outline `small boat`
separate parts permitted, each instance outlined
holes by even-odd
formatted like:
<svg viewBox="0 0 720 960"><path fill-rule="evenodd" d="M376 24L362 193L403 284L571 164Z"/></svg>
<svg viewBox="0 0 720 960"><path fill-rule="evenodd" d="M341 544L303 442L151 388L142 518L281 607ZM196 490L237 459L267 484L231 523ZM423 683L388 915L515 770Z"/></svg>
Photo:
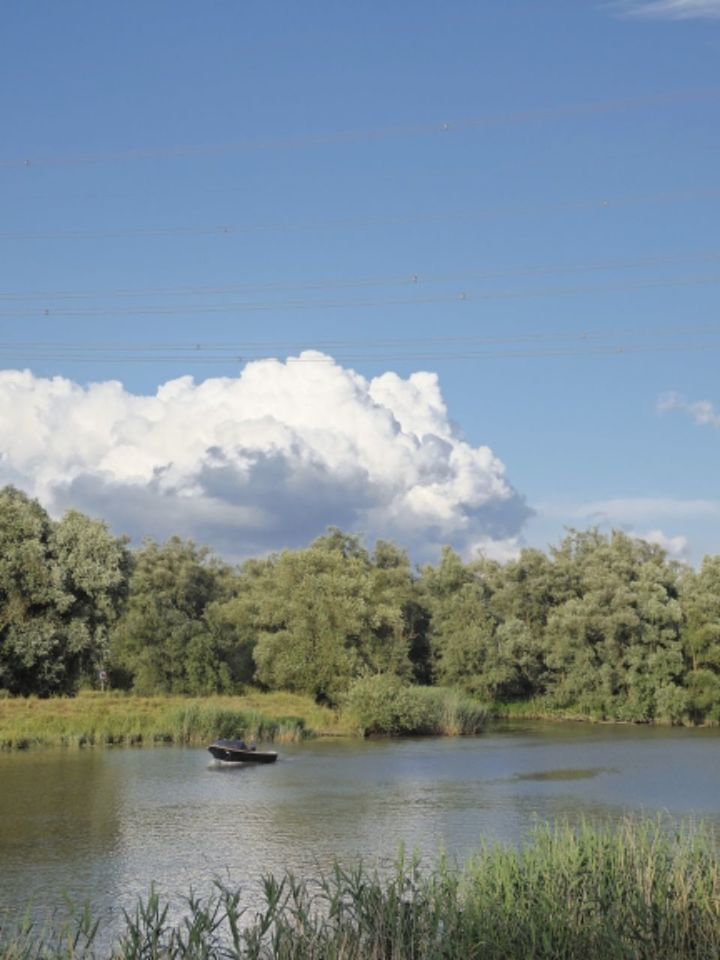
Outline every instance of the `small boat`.
<svg viewBox="0 0 720 960"><path fill-rule="evenodd" d="M219 739L207 748L215 759L226 762L235 763L261 763L266 764L275 762L278 755L275 751L259 751L240 740Z"/></svg>

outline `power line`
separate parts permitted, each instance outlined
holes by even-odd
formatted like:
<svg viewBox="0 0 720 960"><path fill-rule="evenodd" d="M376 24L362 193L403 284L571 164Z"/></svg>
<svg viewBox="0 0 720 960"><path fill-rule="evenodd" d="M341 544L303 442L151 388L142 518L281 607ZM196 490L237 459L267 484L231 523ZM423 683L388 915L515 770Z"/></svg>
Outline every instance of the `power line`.
<svg viewBox="0 0 720 960"><path fill-rule="evenodd" d="M498 290L474 292L460 291L449 295L418 297L396 297L350 300L330 299L241 302L213 304L181 304L129 307L80 308L50 307L31 309L0 310L0 317L48 319L174 316L198 316L240 313L267 313L281 311L343 309L367 309L400 306L436 305L458 303L469 304L500 300L540 299L558 297L625 292L676 287L696 287L720 283L720 273L700 276L653 279L628 283Z"/></svg>
<svg viewBox="0 0 720 960"><path fill-rule="evenodd" d="M720 260L720 250L709 250L683 253L636 256L554 264L529 264L505 268L479 268L442 273L422 272L377 276L327 278L315 280L283 281L260 283L166 286L135 288L120 288L97 291L49 290L33 292L12 292L0 293L0 302L64 301L69 300L134 299L144 296L215 296L247 292L283 292L297 290L347 289L389 286L407 286L416 287L468 280L490 280L517 277L640 269L660 266L669 267L696 262L716 262Z"/></svg>
<svg viewBox="0 0 720 960"><path fill-rule="evenodd" d="M453 222L460 223L479 220L557 212L567 213L635 207L672 205L720 198L720 187L667 191L650 194L630 194L597 197L574 201L558 200L519 205L503 205L473 209L429 211L377 217L345 217L298 221L276 221L139 228L110 228L103 230L15 231L0 231L0 242L87 241L126 239L148 239L218 237L228 238L278 232L285 233L321 230L356 229Z"/></svg>
<svg viewBox="0 0 720 960"><path fill-rule="evenodd" d="M42 362L87 363L152 363L177 362L227 366L233 363L243 364L248 362L268 360L297 364L368 363L381 363L429 362L433 364L449 361L468 361L492 359L521 359L564 357L617 356L644 354L703 352L720 349L720 339L716 340L658 346L650 345L626 345L579 348L554 348L550 349L530 348L515 350L470 351L450 353L344 354L331 357L286 357L276 354L269 354L253 356L208 356L198 357L194 355L116 356L106 360L96 357L70 355L59 358L53 355L14 355L12 362L19 366Z"/></svg>
<svg viewBox="0 0 720 960"><path fill-rule="evenodd" d="M709 88L671 91L640 97L562 105L546 108L534 108L475 117L322 133L290 135L266 139L242 139L213 144L195 145L188 144L165 147L139 147L125 150L68 154L25 156L0 161L0 169L24 168L29 170L38 166L62 166L130 161L210 156L281 149L299 149L429 135L446 135L451 132L574 117L584 115L601 114L717 99L720 95L720 88Z"/></svg>
<svg viewBox="0 0 720 960"><path fill-rule="evenodd" d="M266 340L218 342L189 342L13 341L0 341L0 358L11 356L47 361L94 362L175 361L209 363L266 359L308 350L321 351L325 356L289 357L294 362L330 362L329 351L335 360L362 359L366 360L461 359L499 355L555 354L560 348L556 344L571 343L562 351L614 353L700 348L720 343L720 339L706 339L712 335L720 336L720 323L692 326L685 325L666 328L618 328L603 330L536 330L512 334L390 338L337 339L330 340L314 339L303 342L296 340ZM634 342L658 340L674 340L669 346ZM603 345L602 340L616 343Z"/></svg>

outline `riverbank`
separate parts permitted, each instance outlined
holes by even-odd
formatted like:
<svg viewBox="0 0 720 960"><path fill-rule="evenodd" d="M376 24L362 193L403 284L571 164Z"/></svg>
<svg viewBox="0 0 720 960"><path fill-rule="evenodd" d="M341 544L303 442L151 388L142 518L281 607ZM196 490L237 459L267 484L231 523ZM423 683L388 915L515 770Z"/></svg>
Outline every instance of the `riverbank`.
<svg viewBox="0 0 720 960"><path fill-rule="evenodd" d="M312 737L387 735L458 735L476 733L482 729L488 716L484 708L456 691L381 682L361 681L341 711L319 705L310 697L281 692L267 693L252 691L243 695L198 697L170 696L143 697L112 692L82 692L73 698L0 698L0 750L16 750L40 746L149 745L159 743L202 744L221 737L240 738L269 742L293 742Z"/></svg>
<svg viewBox="0 0 720 960"><path fill-rule="evenodd" d="M466 958L470 960L573 960L581 956L589 960L715 960L720 954L720 860L710 840L701 830L671 829L661 821L626 821L616 828L542 828L522 847L485 846L460 869L443 863L427 873L415 862L400 859L391 878L382 878L361 866L301 880L288 876L264 881L264 897L247 911L242 910L240 892L219 883L208 899L187 895L182 919L154 892L125 916L112 957L162 956L168 960L185 960L189 957L290 960L316 960L321 957L351 960ZM0 924L0 957L78 958L92 954L95 942L104 940L103 922L87 910L62 924L43 929L26 923Z"/></svg>
<svg viewBox="0 0 720 960"><path fill-rule="evenodd" d="M544 698L534 698L529 700L504 703L494 702L490 708L491 718L501 720L530 720L617 724L650 725L662 727L678 726L691 727L717 727L718 723L706 719L701 722L691 722L688 718L685 722L671 721L666 719L611 716L601 712L584 710L577 706L565 707L557 707Z"/></svg>
<svg viewBox="0 0 720 960"><path fill-rule="evenodd" d="M36 746L135 745L159 743L193 744L204 743L219 737L254 737L260 741L293 742L312 736L333 736L348 735L352 732L338 713L315 703L311 698L284 693L271 694L255 692L240 696L216 696L201 698L174 696L143 697L113 693L84 692L73 698L10 698L0 700L0 750L25 749Z"/></svg>

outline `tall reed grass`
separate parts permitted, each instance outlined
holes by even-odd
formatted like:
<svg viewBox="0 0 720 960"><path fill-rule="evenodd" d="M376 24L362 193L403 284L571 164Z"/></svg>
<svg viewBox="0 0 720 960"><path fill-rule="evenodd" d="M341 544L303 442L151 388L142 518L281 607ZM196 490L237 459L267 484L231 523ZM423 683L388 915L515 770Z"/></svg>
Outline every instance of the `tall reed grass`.
<svg viewBox="0 0 720 960"><path fill-rule="evenodd" d="M434 687L411 686L391 675L376 675L358 680L350 689L344 702L344 707L349 721L362 735L467 735L481 732L488 716L485 707L456 690Z"/></svg>
<svg viewBox="0 0 720 960"><path fill-rule="evenodd" d="M345 710L335 711L314 702L310 697L278 692L274 693L250 692L241 696L217 696L201 698L174 696L144 697L112 693L84 692L72 698L0 698L0 750L24 749L34 746L132 745L162 743L195 744L221 737L255 738L260 741L292 742L316 735L425 734L459 735L480 732L486 719L486 709L458 692L436 688L411 687L394 678L381 676L359 681L350 691Z"/></svg>
<svg viewBox="0 0 720 960"><path fill-rule="evenodd" d="M183 744L203 743L218 737L254 737L258 740L287 742L301 740L316 733L344 732L334 712L317 705L310 699L281 694L199 698L167 697L142 697L96 693L70 698L37 699L36 698L0 700L0 749L21 749L36 745L49 746L174 743Z"/></svg>
<svg viewBox="0 0 720 960"><path fill-rule="evenodd" d="M435 870L424 873L416 861L399 858L394 875L384 879L360 866L348 870L339 866L314 880L266 878L261 900L251 909L243 908L240 892L218 883L209 897L187 896L183 918L171 921L168 905L154 891L126 915L113 949L102 954L124 960L437 960L716 960L720 954L720 863L705 833L682 829L669 833L661 822L626 822L618 828L541 829L520 849L486 846L460 870L441 862ZM0 930L0 957L4 960L77 959L91 956L103 932L87 910L59 927L41 929L26 921Z"/></svg>

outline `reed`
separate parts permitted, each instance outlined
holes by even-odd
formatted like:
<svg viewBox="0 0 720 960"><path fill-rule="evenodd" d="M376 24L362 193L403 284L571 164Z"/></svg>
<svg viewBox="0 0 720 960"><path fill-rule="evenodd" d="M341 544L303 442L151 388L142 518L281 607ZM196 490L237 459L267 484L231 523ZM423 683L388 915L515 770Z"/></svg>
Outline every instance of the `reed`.
<svg viewBox="0 0 720 960"><path fill-rule="evenodd" d="M26 749L34 746L143 745L162 743L197 744L221 737L254 738L259 741L292 742L315 736L438 734L459 735L480 732L487 716L485 708L456 691L434 688L411 687L394 678L371 677L356 684L342 712L315 703L311 698L293 694L250 692L241 696L217 696L201 698L174 696L141 697L127 694L84 692L72 698L0 698L0 750Z"/></svg>
<svg viewBox="0 0 720 960"><path fill-rule="evenodd" d="M176 697L140 697L117 694L85 693L73 698L24 698L0 700L0 749L23 749L33 746L67 746L170 743L187 744L202 743L218 737L254 737L258 740L287 742L301 740L316 734L339 734L345 732L338 716L331 710L318 706L309 698L283 694L252 693L245 696L196 698Z"/></svg>
<svg viewBox="0 0 720 960"><path fill-rule="evenodd" d="M664 960L716 960L720 953L720 862L708 835L700 829L670 829L661 821L627 821L615 828L541 828L520 849L485 846L460 869L441 861L434 870L423 871L417 860L399 857L393 875L384 878L360 865L348 869L338 866L322 877L300 880L290 875L264 879L262 897L251 907L243 907L242 893L218 882L208 897L187 896L181 916L154 891L126 915L111 950L96 951L105 933L87 910L57 926L36 927L27 918L12 927L0 927L0 959L29 960L110 956L119 960L221 960L458 960Z"/></svg>
<svg viewBox="0 0 720 960"><path fill-rule="evenodd" d="M499 719L554 720L582 721L587 722L599 722L604 718L598 713L584 711L577 707L558 707L547 698L537 697L523 701L512 701L506 702L494 701L491 708L492 716Z"/></svg>
<svg viewBox="0 0 720 960"><path fill-rule="evenodd" d="M466 735L478 733L484 728L488 712L482 705L456 690L436 687L423 687L404 684L395 676L377 675L361 679L352 686L344 702L345 711L350 722L363 735Z"/></svg>

